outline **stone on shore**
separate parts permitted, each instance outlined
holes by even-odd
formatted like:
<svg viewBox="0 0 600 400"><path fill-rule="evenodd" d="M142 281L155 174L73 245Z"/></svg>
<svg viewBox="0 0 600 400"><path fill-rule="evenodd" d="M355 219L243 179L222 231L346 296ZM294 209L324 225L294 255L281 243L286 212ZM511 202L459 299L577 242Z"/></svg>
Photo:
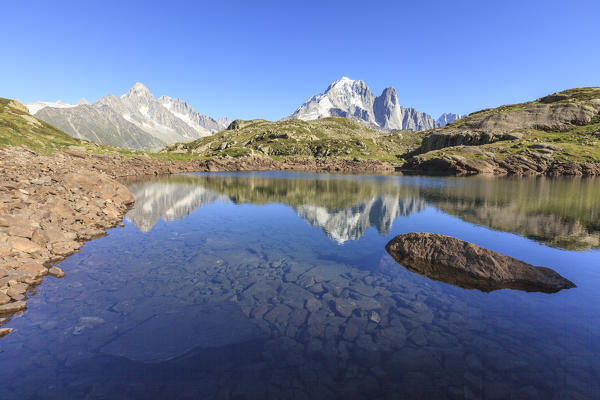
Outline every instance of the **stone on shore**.
<svg viewBox="0 0 600 400"><path fill-rule="evenodd" d="M491 291L503 288L552 293L560 290L576 287L572 282L564 278L551 269L543 267L536 267L516 259L449 236L431 233L413 233L397 235L385 246L388 253L398 262L413 271L430 278L470 289L478 289L484 291Z"/></svg>
<svg viewBox="0 0 600 400"><path fill-rule="evenodd" d="M49 156L37 154L21 149L8 147L0 149L2 157L0 164L0 278L0 325L6 324L11 315L26 308L27 291L41 282L42 278L50 273L58 278L64 276L64 272L59 268L48 270L47 266L55 263L78 250L85 241L101 235L106 229L118 224L133 201L133 197L126 187L113 178L127 174L141 175L145 169L135 169L123 165L134 161L120 156L72 158L59 154ZM103 170L111 170L112 174L102 173Z"/></svg>
<svg viewBox="0 0 600 400"><path fill-rule="evenodd" d="M17 302L13 302L5 304L1 306L0 307L0 314L14 313L20 311L25 310L26 308L26 302L24 301L15 301Z"/></svg>
<svg viewBox="0 0 600 400"><path fill-rule="evenodd" d="M3 305L9 303L11 300L10 296L2 292L0 292L0 305Z"/></svg>
<svg viewBox="0 0 600 400"><path fill-rule="evenodd" d="M18 236L11 236L8 240L8 244L15 250L29 254L40 253L42 252L42 248L37 244L26 238Z"/></svg>
<svg viewBox="0 0 600 400"><path fill-rule="evenodd" d="M19 269L29 275L30 275L35 278L39 278L48 274L48 269L42 265L38 263L26 263L28 264L20 265Z"/></svg>
<svg viewBox="0 0 600 400"><path fill-rule="evenodd" d="M49 275L53 276L57 278L61 278L65 276L66 274L61 268L57 267L53 267L48 270Z"/></svg>

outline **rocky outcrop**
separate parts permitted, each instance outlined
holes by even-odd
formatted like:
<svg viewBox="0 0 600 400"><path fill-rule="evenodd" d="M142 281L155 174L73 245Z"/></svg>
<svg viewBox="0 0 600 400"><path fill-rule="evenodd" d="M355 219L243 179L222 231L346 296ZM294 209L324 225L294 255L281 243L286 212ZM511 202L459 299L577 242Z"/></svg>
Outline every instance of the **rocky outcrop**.
<svg viewBox="0 0 600 400"><path fill-rule="evenodd" d="M487 109L475 112L455 122L450 120L447 127L434 129L424 137L420 148L415 151L419 154L452 146L464 145L475 146L495 142L501 140L521 139L527 130L535 130L559 132L565 132L577 127L589 124L600 111L600 90L596 88L582 88L569 90L533 101L519 104L502 106L494 109Z"/></svg>
<svg viewBox="0 0 600 400"><path fill-rule="evenodd" d="M431 233L409 233L396 236L386 246L386 250L395 260L413 271L433 279L470 289L478 289L486 292L504 288L530 291L538 291L552 293L563 289L574 288L574 284L549 268L533 266L516 259L449 236Z"/></svg>
<svg viewBox="0 0 600 400"><path fill-rule="evenodd" d="M431 157L423 156L412 157L400 168L404 171L416 171L429 174L452 175L504 175L527 176L600 176L600 163L588 162L566 162L553 160L552 154L545 154L534 151L530 151L525 154L516 154L507 156L502 159L497 157L494 153L475 147L464 147L459 149L453 154L442 154Z"/></svg>
<svg viewBox="0 0 600 400"><path fill-rule="evenodd" d="M504 136L482 131L470 131L448 130L437 132L435 131L423 137L420 148L419 148L418 152L423 153L443 148L463 145L472 146L476 146L495 142L504 138Z"/></svg>
<svg viewBox="0 0 600 400"><path fill-rule="evenodd" d="M588 104L568 103L558 103L546 104L538 102L531 102L509 108L505 110L501 107L493 112L482 112L473 114L467 119L462 120L462 129L475 130L497 133L505 133L517 129L537 129L547 131L566 131L575 127L588 124L591 120L600 110L600 103L592 102Z"/></svg>

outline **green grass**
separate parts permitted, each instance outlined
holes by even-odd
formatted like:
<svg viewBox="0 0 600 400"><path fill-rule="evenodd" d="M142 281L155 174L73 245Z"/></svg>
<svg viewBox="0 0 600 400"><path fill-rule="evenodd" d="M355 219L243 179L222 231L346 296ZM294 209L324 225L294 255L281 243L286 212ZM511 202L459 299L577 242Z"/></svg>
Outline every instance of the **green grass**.
<svg viewBox="0 0 600 400"><path fill-rule="evenodd" d="M40 154L52 154L58 151L70 149L84 150L91 153L98 154L112 153L130 157L146 155L156 159L176 161L186 161L198 157L193 155L172 153L150 153L142 151L130 150L97 144L92 142L75 138L45 122L30 115L26 108L21 104L10 99L0 98L0 147L5 146L23 147Z"/></svg>
<svg viewBox="0 0 600 400"><path fill-rule="evenodd" d="M331 158L354 159L375 159L385 161L398 161L401 156L409 150L419 146L422 132L400 131L388 133L380 132L348 119L332 117L311 121L305 121L294 119L272 122L261 120L239 121L239 129L222 131L214 135L186 143L179 143L168 146L162 153L196 154L205 157L214 157L267 156L275 159L290 158Z"/></svg>
<svg viewBox="0 0 600 400"><path fill-rule="evenodd" d="M493 114L509 113L520 110L545 104L565 104L570 103L590 106L592 102L600 100L600 87L581 87L567 90L549 95L536 100L522 103L502 105L496 108L489 108L473 112L467 116L451 123L440 129L442 130L453 129L464 127L474 120L486 117Z"/></svg>
<svg viewBox="0 0 600 400"><path fill-rule="evenodd" d="M29 114L24 106L9 99L0 98L0 146L17 146L29 148L30 150L41 153L48 153L73 146L82 146L86 144L83 141L76 139L45 122L33 117Z"/></svg>
<svg viewBox="0 0 600 400"><path fill-rule="evenodd" d="M238 129L220 131L214 135L186 143L177 143L169 146L157 153L121 149L77 139L30 115L23 106L11 100L0 98L0 146L21 146L40 153L49 153L68 148L82 148L91 153L116 153L126 156L147 155L155 159L173 161L187 161L198 158L260 156L280 160L292 158L354 159L402 162L417 151L424 136L432 132L399 131L384 133L348 119L333 117L309 121L293 119L272 122L263 120L238 121ZM530 146L541 143L550 143L558 148L549 155L556 161L581 161L600 162L600 113L586 126L579 126L565 132L551 132L532 129L518 129L508 133L518 133L522 135L522 139L504 140L489 144L468 147L462 146L450 147L419 155L426 159L450 156L459 156L471 159L487 160L491 157L503 159L511 155L520 155L530 158L540 154L540 150ZM600 88L578 88L556 93L531 102L509 105L479 111L434 131L443 133L446 129L469 130L469 121L500 113L508 113L538 104L574 103L597 107L600 100Z"/></svg>
<svg viewBox="0 0 600 400"><path fill-rule="evenodd" d="M505 136L499 135L496 142L477 146L454 146L428 152L417 156L425 160L443 157L459 156L469 159L489 159L488 153L498 160L502 160L512 155L517 155L532 159L539 157L545 157L558 162L600 162L600 113L592 117L587 125L575 126L565 131L548 131L536 129L516 129L510 132L505 132ZM432 130L439 133L448 130L469 133L471 124L477 126L476 121L500 113L509 113L516 110L529 109L535 110L541 105L547 105L571 103L585 106L598 110L600 105L600 87L584 87L564 91L546 96L531 102L503 106L493 109L487 109L476 112L441 129ZM535 146L544 143L549 144L557 148L552 151L541 150ZM511 135L519 134L522 138L509 140L505 140L506 134Z"/></svg>

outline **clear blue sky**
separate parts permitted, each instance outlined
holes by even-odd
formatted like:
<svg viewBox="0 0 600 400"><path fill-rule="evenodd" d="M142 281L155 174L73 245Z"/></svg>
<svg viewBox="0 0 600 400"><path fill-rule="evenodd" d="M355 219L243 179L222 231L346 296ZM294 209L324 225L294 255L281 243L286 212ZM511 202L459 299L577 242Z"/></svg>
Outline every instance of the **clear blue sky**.
<svg viewBox="0 0 600 400"><path fill-rule="evenodd" d="M185 100L200 112L216 117L277 119L290 114L311 95L323 91L330 82L342 76L364 80L377 95L387 86L396 87L401 104L438 116L442 111L466 113L483 108L528 100L562 89L581 86L600 86L600 1L423 1L272 1L209 2L181 1L16 1L4 2L0 8L2 27L0 74L0 97L18 98L25 102L60 99L75 103L81 96L93 101L109 93L120 95L138 81L147 85L154 95L166 94Z"/></svg>

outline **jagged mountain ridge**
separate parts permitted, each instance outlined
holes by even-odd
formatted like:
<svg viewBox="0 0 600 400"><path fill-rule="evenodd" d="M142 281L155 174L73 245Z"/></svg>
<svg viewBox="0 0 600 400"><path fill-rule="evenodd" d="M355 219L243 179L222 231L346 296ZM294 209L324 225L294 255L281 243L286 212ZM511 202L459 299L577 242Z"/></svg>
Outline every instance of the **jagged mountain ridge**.
<svg viewBox="0 0 600 400"><path fill-rule="evenodd" d="M437 122L429 114L401 106L398 101L398 97L395 89L391 87L385 88L380 96L375 96L369 89L364 81L343 77L329 85L325 92L313 96L296 110L289 118L295 118L303 120L311 120L334 116L349 118L374 128L388 131L397 130L426 130L445 125L444 121L449 120L454 116L453 120L461 117L456 114L443 114Z"/></svg>
<svg viewBox="0 0 600 400"><path fill-rule="evenodd" d="M438 127L442 127L450 123L459 119L463 118L463 115L461 115L453 113L443 113L436 121L438 125Z"/></svg>
<svg viewBox="0 0 600 400"><path fill-rule="evenodd" d="M227 118L217 120L199 113L182 100L165 96L156 99L142 83L136 83L128 92L120 97L108 95L91 104L81 101L77 106L60 103L49 103L35 102L27 105L32 114L78 138L94 141L98 143L127 148L147 150L157 150L170 143L191 141L214 133L226 128L231 121Z"/></svg>

